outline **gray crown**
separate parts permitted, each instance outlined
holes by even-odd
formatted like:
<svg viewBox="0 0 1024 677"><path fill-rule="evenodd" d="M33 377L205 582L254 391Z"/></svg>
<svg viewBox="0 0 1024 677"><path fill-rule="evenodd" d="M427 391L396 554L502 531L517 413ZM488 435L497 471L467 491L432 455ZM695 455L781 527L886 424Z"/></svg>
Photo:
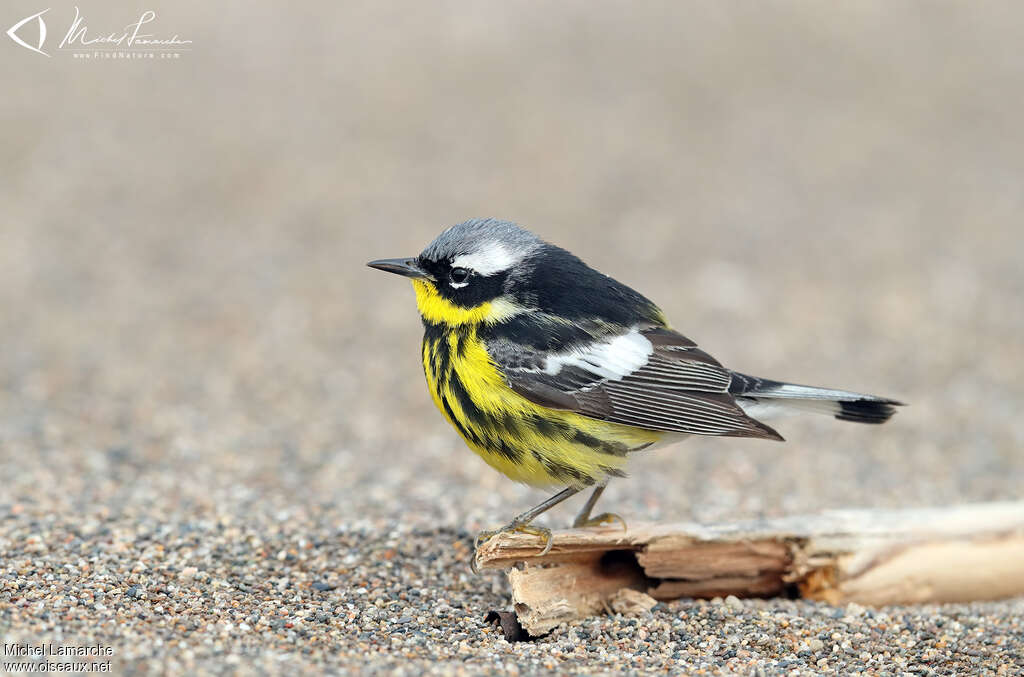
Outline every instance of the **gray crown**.
<svg viewBox="0 0 1024 677"><path fill-rule="evenodd" d="M491 246L500 245L523 258L543 245L544 241L529 231L511 222L492 218L479 218L469 220L450 227L441 233L421 254L422 259L436 261L449 260L461 255L477 253Z"/></svg>

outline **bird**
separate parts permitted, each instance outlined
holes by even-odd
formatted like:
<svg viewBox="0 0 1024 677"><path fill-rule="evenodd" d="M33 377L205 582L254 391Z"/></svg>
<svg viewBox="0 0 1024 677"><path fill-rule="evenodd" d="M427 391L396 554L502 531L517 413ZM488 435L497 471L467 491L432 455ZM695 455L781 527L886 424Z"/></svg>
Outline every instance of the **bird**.
<svg viewBox="0 0 1024 677"><path fill-rule="evenodd" d="M559 491L499 529L481 531L475 546L503 532L525 532L544 538L543 555L551 549L551 530L531 524L539 515L588 487L592 492L572 525L578 528L625 520L611 512L590 516L609 480L624 476L627 458L638 451L667 445L693 435L754 438L783 441L781 434L759 419L789 410L824 413L843 421L877 424L887 421L902 403L890 398L755 377L729 369L672 327L661 309L638 291L592 268L569 251L548 242L513 222L479 217L448 227L416 257L374 260L366 265L411 279L424 330L420 353L428 388L437 408L470 448L488 464L514 481Z"/></svg>

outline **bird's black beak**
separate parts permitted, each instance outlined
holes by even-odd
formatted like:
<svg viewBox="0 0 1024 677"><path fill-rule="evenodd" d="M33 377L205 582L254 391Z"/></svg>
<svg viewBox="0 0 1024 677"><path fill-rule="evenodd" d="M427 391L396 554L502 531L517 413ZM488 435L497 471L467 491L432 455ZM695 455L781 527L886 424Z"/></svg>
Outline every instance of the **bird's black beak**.
<svg viewBox="0 0 1024 677"><path fill-rule="evenodd" d="M370 267L411 278L423 278L432 279L432 276L420 267L415 258L397 258L393 259L384 259L372 261L366 264Z"/></svg>

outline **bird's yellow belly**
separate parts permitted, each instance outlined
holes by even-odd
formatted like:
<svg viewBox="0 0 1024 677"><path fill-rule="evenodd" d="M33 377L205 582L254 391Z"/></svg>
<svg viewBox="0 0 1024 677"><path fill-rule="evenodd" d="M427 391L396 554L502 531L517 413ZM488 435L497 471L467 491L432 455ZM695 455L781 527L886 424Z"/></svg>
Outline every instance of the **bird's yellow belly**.
<svg viewBox="0 0 1024 677"><path fill-rule="evenodd" d="M473 327L464 325L445 331L428 331L422 346L424 371L435 404L471 448L490 465L512 479L534 486L587 486L612 475L622 475L628 453L660 441L665 434L584 417L576 413L546 408L533 403L511 390L491 360Z"/></svg>

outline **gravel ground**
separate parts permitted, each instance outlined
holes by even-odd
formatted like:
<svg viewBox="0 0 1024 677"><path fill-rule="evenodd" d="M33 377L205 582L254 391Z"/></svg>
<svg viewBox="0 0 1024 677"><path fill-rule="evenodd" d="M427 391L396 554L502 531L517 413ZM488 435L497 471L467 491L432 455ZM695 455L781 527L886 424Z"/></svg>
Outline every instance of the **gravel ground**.
<svg viewBox="0 0 1024 677"><path fill-rule="evenodd" d="M410 673L694 671L731 672L1024 673L1023 602L864 609L781 600L682 601L658 606L645 618L598 617L533 642L509 644L482 619L510 602L502 575L469 573L470 538L544 498L498 476L474 458L432 408L417 361L419 324L407 284L362 266L368 259L416 253L448 223L483 214L516 219L657 300L679 328L728 365L749 373L886 394L911 403L885 427L852 426L816 416L779 422L787 443L701 439L637 458L629 480L613 483L600 504L631 519L733 520L846 507L906 507L1016 498L1024 481L1024 312L1024 259L1020 246L1022 160L1021 5L955 3L823 5L641 4L523 2L510 4L304 5L307 17L286 8L156 6L160 31L194 39L194 49L175 62L79 62L57 52L48 60L0 37L0 79L13 94L0 101L0 309L0 633L5 644L102 645L115 672L220 674L300 671ZM114 2L82 9L95 32L133 20L136 6ZM18 0L0 11L7 27L40 8ZM55 6L46 16L52 37L62 34L69 10ZM568 523L582 498L542 520L548 526Z"/></svg>

